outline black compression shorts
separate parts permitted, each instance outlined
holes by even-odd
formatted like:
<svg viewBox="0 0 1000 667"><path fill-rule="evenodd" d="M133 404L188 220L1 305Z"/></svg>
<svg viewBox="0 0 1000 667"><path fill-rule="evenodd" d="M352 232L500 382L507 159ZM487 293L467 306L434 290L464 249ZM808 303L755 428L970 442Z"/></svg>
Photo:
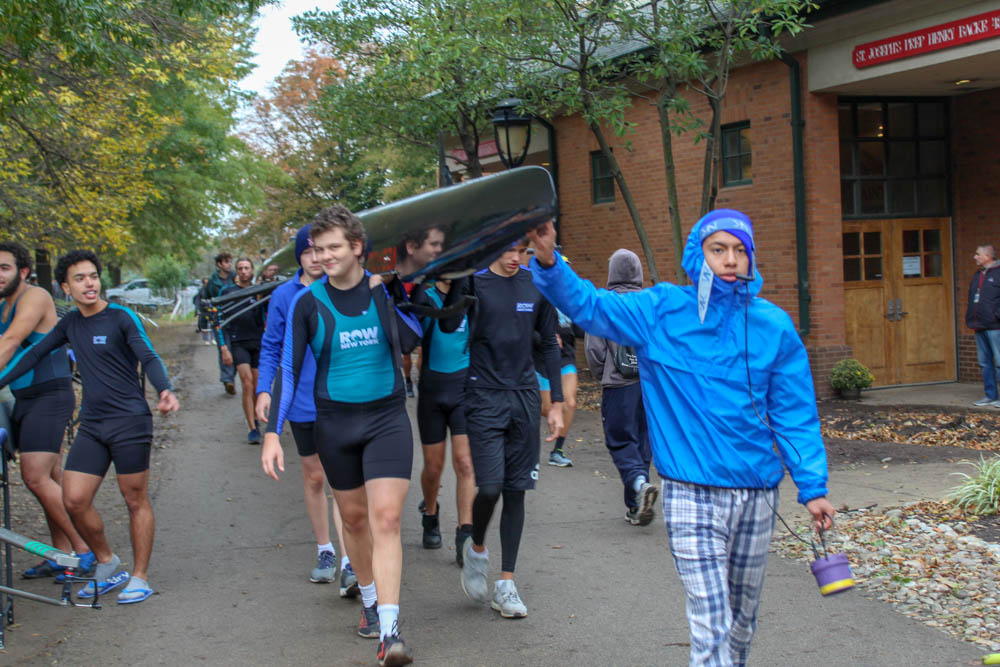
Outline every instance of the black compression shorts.
<svg viewBox="0 0 1000 667"><path fill-rule="evenodd" d="M457 382L446 385L436 385L431 390L421 385L417 402L417 416L418 428L422 444L429 445L445 442L447 430L451 431L452 436L466 434L464 383Z"/></svg>
<svg viewBox="0 0 1000 667"><path fill-rule="evenodd" d="M75 406L75 398L70 377L55 379L17 391L15 395L16 399L11 421L14 442L22 453L37 452L60 453L67 423L71 420Z"/></svg>
<svg viewBox="0 0 1000 667"><path fill-rule="evenodd" d="M469 387L466 391L466 421L477 486L500 485L507 490L533 490L537 479L540 450L540 396L537 389L501 390Z"/></svg>
<svg viewBox="0 0 1000 667"><path fill-rule="evenodd" d="M299 456L304 457L317 454L317 448L316 446L314 422L289 422Z"/></svg>
<svg viewBox="0 0 1000 667"><path fill-rule="evenodd" d="M406 412L404 396L399 395L368 403L350 404L317 400L317 415L314 427L318 454L331 487L337 490L350 490L360 487L367 481L380 478L397 478L410 479L412 467L413 449L412 429Z"/></svg>
<svg viewBox="0 0 1000 667"><path fill-rule="evenodd" d="M233 359L233 365L238 366L242 364L247 364L252 368L258 368L259 364L260 348L259 342L249 341L238 341L230 343L230 348Z"/></svg>
<svg viewBox="0 0 1000 667"><path fill-rule="evenodd" d="M149 467L152 439L152 415L134 415L81 421L65 464L65 469L104 477L110 465L114 463L117 474L129 474L145 472Z"/></svg>

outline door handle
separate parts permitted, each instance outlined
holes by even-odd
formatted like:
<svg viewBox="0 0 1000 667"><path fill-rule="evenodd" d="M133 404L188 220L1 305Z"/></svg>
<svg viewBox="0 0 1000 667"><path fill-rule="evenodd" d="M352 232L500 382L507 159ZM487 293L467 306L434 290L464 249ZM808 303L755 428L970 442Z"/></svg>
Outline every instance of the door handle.
<svg viewBox="0 0 1000 667"><path fill-rule="evenodd" d="M890 321L893 321L895 318L895 304L894 300L890 298L888 301L887 309L888 311L884 317Z"/></svg>
<svg viewBox="0 0 1000 667"><path fill-rule="evenodd" d="M901 299L896 299L896 321L900 321L905 316L910 313L902 311L902 303Z"/></svg>

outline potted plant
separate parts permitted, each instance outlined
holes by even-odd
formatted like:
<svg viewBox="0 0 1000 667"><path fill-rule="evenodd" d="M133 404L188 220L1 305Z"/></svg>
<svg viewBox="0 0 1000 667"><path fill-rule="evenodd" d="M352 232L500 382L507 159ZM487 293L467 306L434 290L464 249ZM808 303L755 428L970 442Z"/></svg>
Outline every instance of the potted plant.
<svg viewBox="0 0 1000 667"><path fill-rule="evenodd" d="M873 385L874 377L866 367L855 359L850 358L838 361L833 366L830 377L831 384L839 393L842 398L853 399L860 398L860 391Z"/></svg>

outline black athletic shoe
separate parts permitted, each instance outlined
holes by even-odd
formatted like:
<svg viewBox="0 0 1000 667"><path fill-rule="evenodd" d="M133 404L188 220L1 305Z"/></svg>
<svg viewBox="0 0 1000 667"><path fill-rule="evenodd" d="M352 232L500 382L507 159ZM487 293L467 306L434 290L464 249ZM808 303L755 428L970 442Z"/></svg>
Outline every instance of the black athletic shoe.
<svg viewBox="0 0 1000 667"><path fill-rule="evenodd" d="M423 535L423 548L428 549L440 549L442 546L442 539L440 531L438 514L431 515L425 513L422 515Z"/></svg>
<svg viewBox="0 0 1000 667"><path fill-rule="evenodd" d="M466 525L461 525L456 528L456 536L455 540L456 548L456 561L459 567L464 567L463 546L467 538L472 537L473 528L471 524L464 524Z"/></svg>
<svg viewBox="0 0 1000 667"><path fill-rule="evenodd" d="M376 602L369 607L363 607L363 611L357 631L358 635L364 638L380 638L380 625Z"/></svg>
<svg viewBox="0 0 1000 667"><path fill-rule="evenodd" d="M235 386L233 382L225 382L224 387L226 394L231 395L235 395L236 391Z"/></svg>
<svg viewBox="0 0 1000 667"><path fill-rule="evenodd" d="M405 382L405 386L406 396L410 398L414 397L414 393L412 380L410 378L406 378Z"/></svg>

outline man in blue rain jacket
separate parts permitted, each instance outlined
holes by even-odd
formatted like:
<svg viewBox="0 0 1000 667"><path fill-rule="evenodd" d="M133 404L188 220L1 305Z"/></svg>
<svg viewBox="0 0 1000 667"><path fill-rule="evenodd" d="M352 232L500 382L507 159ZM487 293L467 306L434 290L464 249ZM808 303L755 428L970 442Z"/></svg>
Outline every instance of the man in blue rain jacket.
<svg viewBox="0 0 1000 667"><path fill-rule="evenodd" d="M753 231L750 219L739 211L721 209L704 216L691 230L683 256L683 267L695 285L683 287L667 283L627 294L600 290L577 276L553 250L555 235L551 222L530 234L535 246L533 280L546 298L588 332L636 348L654 463L662 479L663 511L675 565L686 590L691 649L690 665L745 665L756 624L770 538L774 528L779 484L787 467L817 528L830 528L835 510L826 497L827 467L806 351L788 314L758 296L763 281L755 269Z"/></svg>

